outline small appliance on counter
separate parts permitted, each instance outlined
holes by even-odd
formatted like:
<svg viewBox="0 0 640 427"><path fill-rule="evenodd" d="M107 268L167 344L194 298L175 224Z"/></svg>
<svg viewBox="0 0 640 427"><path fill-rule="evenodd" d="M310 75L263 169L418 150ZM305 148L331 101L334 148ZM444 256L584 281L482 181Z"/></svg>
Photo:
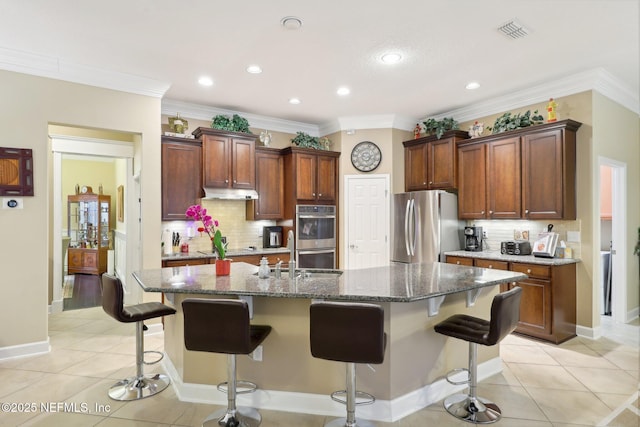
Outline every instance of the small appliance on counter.
<svg viewBox="0 0 640 427"><path fill-rule="evenodd" d="M263 248L278 248L282 246L282 236L283 230L282 226L265 226L263 229Z"/></svg>
<svg viewBox="0 0 640 427"><path fill-rule="evenodd" d="M527 240L516 240L514 241L505 241L501 242L501 254L512 255L531 255L532 251L530 242Z"/></svg>
<svg viewBox="0 0 640 427"><path fill-rule="evenodd" d="M482 227L470 226L465 226L464 231L464 235L465 251L482 251L482 246L483 232Z"/></svg>
<svg viewBox="0 0 640 427"><path fill-rule="evenodd" d="M558 233L555 233L551 231L553 229L553 225L549 224L547 229L549 231L538 234L538 238L534 244L532 253L536 257L553 258L555 255L557 245L559 237Z"/></svg>

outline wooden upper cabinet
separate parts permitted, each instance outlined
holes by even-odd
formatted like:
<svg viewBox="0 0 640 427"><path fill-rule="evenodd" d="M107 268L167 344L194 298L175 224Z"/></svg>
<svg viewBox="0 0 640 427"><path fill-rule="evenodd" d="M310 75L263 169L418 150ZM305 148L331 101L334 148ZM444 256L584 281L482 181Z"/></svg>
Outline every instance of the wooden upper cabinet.
<svg viewBox="0 0 640 427"><path fill-rule="evenodd" d="M576 133L581 124L571 119L473 139L458 145L458 195L459 215L461 219L516 219L520 218L533 220L562 219L576 219Z"/></svg>
<svg viewBox="0 0 640 427"><path fill-rule="evenodd" d="M259 197L257 200L253 200L247 201L246 217L250 220L277 219L283 219L284 217L283 159L278 149L274 149L263 147L256 147L256 187Z"/></svg>
<svg viewBox="0 0 640 427"><path fill-rule="evenodd" d="M520 141L519 137L515 137L491 142L487 144L487 164L486 168L487 200L487 219L521 219L521 170Z"/></svg>
<svg viewBox="0 0 640 427"><path fill-rule="evenodd" d="M281 150L284 161L284 180L285 218L293 218L295 214L295 205L300 204L314 204L335 205L338 197L338 164L339 152L327 151L294 147L289 147Z"/></svg>
<svg viewBox="0 0 640 427"><path fill-rule="evenodd" d="M405 191L412 191L442 189L453 189L458 187L457 176L457 142L468 138L468 133L458 130L446 132L440 140L434 136L428 136L403 142L405 149Z"/></svg>
<svg viewBox="0 0 640 427"><path fill-rule="evenodd" d="M578 126L568 126L575 122L570 122L567 127L546 130L523 135L522 139L523 183L523 190L522 199L525 218L533 220L542 219L576 219L575 183L576 175L576 132Z"/></svg>
<svg viewBox="0 0 640 427"><path fill-rule="evenodd" d="M179 220L186 220L185 212L189 206L194 205L201 196L202 186L201 170L202 166L202 152L201 143L196 140L163 136L161 154L162 196L162 220L166 221Z"/></svg>
<svg viewBox="0 0 640 427"><path fill-rule="evenodd" d="M301 153L295 156L296 170L297 174L295 183L296 187L296 197L298 200L311 201L315 201L316 197L317 155Z"/></svg>
<svg viewBox="0 0 640 427"><path fill-rule="evenodd" d="M458 213L460 219L475 219L486 218L486 144L473 144L462 146L458 149Z"/></svg>
<svg viewBox="0 0 640 427"><path fill-rule="evenodd" d="M204 187L221 188L255 189L255 135L223 131L209 128L199 127L193 133L195 137L202 140L203 172L203 183Z"/></svg>
<svg viewBox="0 0 640 427"><path fill-rule="evenodd" d="M336 178L337 170L336 157L319 154L317 158L316 187L316 196L318 201L335 202L336 198Z"/></svg>

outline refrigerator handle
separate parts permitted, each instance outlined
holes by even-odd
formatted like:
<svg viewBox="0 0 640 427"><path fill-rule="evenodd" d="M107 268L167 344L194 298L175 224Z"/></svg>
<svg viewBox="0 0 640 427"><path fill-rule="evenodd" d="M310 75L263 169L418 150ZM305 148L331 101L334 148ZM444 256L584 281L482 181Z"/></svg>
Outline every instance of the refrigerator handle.
<svg viewBox="0 0 640 427"><path fill-rule="evenodd" d="M405 247L407 255L407 257L411 255L409 243L409 218L411 209L410 208L412 199L408 199L406 204L405 211L404 232Z"/></svg>
<svg viewBox="0 0 640 427"><path fill-rule="evenodd" d="M412 199L411 202L412 221L411 234L411 256L415 256L415 252L417 236L417 230L416 230L418 222L417 213L415 206L415 199Z"/></svg>

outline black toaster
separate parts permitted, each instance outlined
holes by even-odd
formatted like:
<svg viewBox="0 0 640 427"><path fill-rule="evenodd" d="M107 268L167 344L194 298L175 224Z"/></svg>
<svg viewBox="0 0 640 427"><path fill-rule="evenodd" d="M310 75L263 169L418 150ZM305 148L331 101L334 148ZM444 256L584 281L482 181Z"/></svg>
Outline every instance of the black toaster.
<svg viewBox="0 0 640 427"><path fill-rule="evenodd" d="M530 241L526 240L516 240L514 241L507 241L501 242L501 254L512 255L529 255L532 253Z"/></svg>

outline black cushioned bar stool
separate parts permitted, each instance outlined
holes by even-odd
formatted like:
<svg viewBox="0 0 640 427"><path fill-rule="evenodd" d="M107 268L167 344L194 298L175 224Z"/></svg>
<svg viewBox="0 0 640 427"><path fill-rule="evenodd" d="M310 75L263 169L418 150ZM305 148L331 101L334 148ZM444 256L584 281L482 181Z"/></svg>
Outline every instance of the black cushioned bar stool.
<svg viewBox="0 0 640 427"><path fill-rule="evenodd" d="M109 391L109 395L112 399L126 401L140 399L154 395L165 389L170 383L169 377L163 374L143 375L143 364L157 364L163 357L162 352L152 351L144 351L144 320L175 314L177 310L158 302L149 302L124 307L124 291L122 283L119 278L105 273L101 276L102 298L103 310L117 321L127 323L136 322L136 376L127 378L113 385ZM144 361L144 353L154 353L160 356L158 360L148 363Z"/></svg>
<svg viewBox="0 0 640 427"><path fill-rule="evenodd" d="M310 307L310 344L313 357L335 361L346 362L346 389L332 393L331 398L346 405L347 417L333 420L327 423L324 427L354 426L365 427L374 425L367 421L356 421L355 413L356 405L373 403L375 399L372 395L356 390L356 374L355 363L374 364L383 364L386 344L386 335L384 331L384 311L379 305L360 303L334 302L313 302ZM346 395L346 400L338 397L340 395ZM355 398L362 398L358 403Z"/></svg>
<svg viewBox="0 0 640 427"><path fill-rule="evenodd" d="M261 344L271 331L271 327L264 325L251 325L248 305L246 301L227 299L198 299L192 298L184 300L182 304L184 315L184 336L185 346L188 350L227 354L227 377L226 388L228 404L226 409L215 412L205 419L202 426L255 427L261 424L261 416L255 408L236 408L237 387L236 372L236 355L241 354L249 355ZM255 384L244 382L251 385L255 388ZM224 392L219 385L218 389Z"/></svg>
<svg viewBox="0 0 640 427"><path fill-rule="evenodd" d="M515 329L519 318L522 288L515 287L510 290L499 294L494 297L491 308L491 317L489 321L471 316L460 314L455 315L448 318L434 327L435 331L441 334L464 340L469 342L468 381L452 381L447 374L447 380L453 384L469 384L469 394L456 394L445 399L444 404L445 409L452 415L467 422L486 424L498 421L501 417L501 412L498 406L494 403L477 396L477 345L493 346L498 343ZM467 369L456 369L450 373L465 371Z"/></svg>

